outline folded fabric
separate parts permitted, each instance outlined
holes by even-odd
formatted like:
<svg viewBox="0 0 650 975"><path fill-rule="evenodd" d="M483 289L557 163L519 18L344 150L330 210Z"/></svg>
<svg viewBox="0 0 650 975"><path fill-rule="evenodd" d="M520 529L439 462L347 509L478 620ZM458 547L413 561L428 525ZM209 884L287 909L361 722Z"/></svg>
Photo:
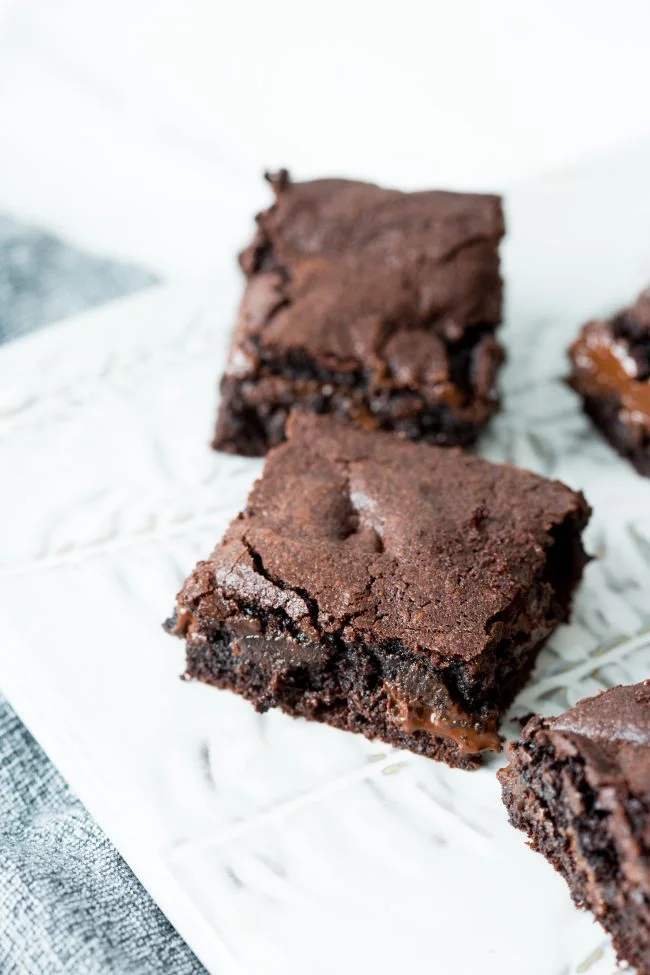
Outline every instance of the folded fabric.
<svg viewBox="0 0 650 975"><path fill-rule="evenodd" d="M0 696L0 971L5 975L121 975L169 972L175 975L198 975L205 970L175 931L7 703ZM44 234L0 214L0 344L56 319L141 288L156 280L148 271L85 255L48 234Z"/></svg>
<svg viewBox="0 0 650 975"><path fill-rule="evenodd" d="M4 973L32 973L94 975L172 972L176 975L197 975L205 970L165 918L127 866L4 699L0 698L0 970Z"/></svg>

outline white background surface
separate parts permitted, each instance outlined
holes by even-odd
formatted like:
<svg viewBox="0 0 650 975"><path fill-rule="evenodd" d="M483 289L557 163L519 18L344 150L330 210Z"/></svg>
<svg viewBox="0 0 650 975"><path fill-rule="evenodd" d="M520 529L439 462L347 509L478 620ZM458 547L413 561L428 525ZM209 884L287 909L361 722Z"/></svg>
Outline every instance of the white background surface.
<svg viewBox="0 0 650 975"><path fill-rule="evenodd" d="M399 3L334 0L318 5L291 0L229 2L209 0L0 0L0 207L16 210L67 233L86 246L138 260L163 273L195 277L226 264L248 230L251 211L266 199L258 177L264 167L291 166L299 176L330 174L356 175L407 188L438 186L498 189L650 135L648 48L650 7L646 0L548 0L538 4L515 0L403 0Z"/></svg>
<svg viewBox="0 0 650 975"><path fill-rule="evenodd" d="M259 170L287 163L301 176L326 173L364 176L401 186L516 187L509 193L507 406L480 447L489 457L506 457L584 488L596 509L589 542L602 558L589 568L571 627L558 634L517 708L555 711L604 685L648 676L649 482L642 482L593 435L558 378L564 371L563 350L582 318L624 304L650 277L650 167L647 44L650 9L645 2L443 3L218 4L188 0L115 0L110 5L77 0L18 0L0 5L0 205L62 232L92 249L142 261L175 283L0 351L0 505L10 513L0 554L0 684L86 804L211 971L285 975L429 967L436 975L612 973L614 960L599 929L573 910L563 884L506 824L492 768L470 775L278 715L261 716L228 695L177 682L183 650L159 630L181 580L241 505L259 464L214 455L207 449L216 381L239 287L232 253L249 232L251 212L267 200Z"/></svg>
<svg viewBox="0 0 650 975"><path fill-rule="evenodd" d="M494 774L498 760L474 774L455 770L350 735L275 714L259 716L244 702L209 688L178 682L183 648L159 629L184 576L242 505L261 462L215 454L206 448L214 413L215 390L239 282L234 272L209 287L168 285L8 346L0 354L0 507L12 514L0 556L0 682L18 711L174 923L212 972L284 975L376 972L382 975L429 965L439 975L589 973L612 975L614 959L601 930L572 907L565 884L507 823ZM598 556L579 591L572 624L556 634L514 710L555 712L607 685L642 679L650 668L650 481L640 478L593 433L559 378L564 372L564 349L582 317L617 306L645 282L650 261L650 198L645 188L650 152L640 150L511 192L505 266L509 287L504 409L481 442L482 454L528 466L582 488L595 508L587 544Z"/></svg>

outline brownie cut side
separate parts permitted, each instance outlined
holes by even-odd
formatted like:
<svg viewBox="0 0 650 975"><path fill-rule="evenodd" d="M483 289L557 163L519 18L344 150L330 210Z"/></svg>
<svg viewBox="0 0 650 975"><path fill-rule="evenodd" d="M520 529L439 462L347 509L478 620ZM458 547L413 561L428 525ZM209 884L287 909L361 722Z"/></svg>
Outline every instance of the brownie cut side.
<svg viewBox="0 0 650 975"><path fill-rule="evenodd" d="M482 750L499 748L498 719L529 675L540 648L553 629L568 617L572 594L586 560L580 537L590 511L583 498L560 483L464 454L404 441L382 432L364 432L328 417L294 413L287 428L288 441L272 451L245 507L208 560L199 564L181 591L168 629L187 640L187 675L243 695L261 711L272 707L363 734L463 767L477 766Z"/></svg>
<svg viewBox="0 0 650 975"><path fill-rule="evenodd" d="M586 324L570 349L572 371L569 383L582 397L584 410L605 437L620 454L630 460L640 474L650 477L650 289L642 293L634 304L608 321L593 321Z"/></svg>
<svg viewBox="0 0 650 975"><path fill-rule="evenodd" d="M268 210L258 215L258 233L239 259L248 281L234 331L228 366L221 385L221 400L214 447L231 452L258 456L282 441L291 408L335 416L366 429L381 428L440 445L471 443L497 407L496 376L504 354L494 335L502 314L498 248L504 229L500 200L497 196L438 192L404 193L354 181L328 179L294 184L285 171L269 178L277 200Z"/></svg>
<svg viewBox="0 0 650 975"><path fill-rule="evenodd" d="M585 699L568 712L554 719L532 718L526 726L519 741L509 747L509 766L498 773L511 823L528 835L531 847L544 855L567 881L576 906L591 910L612 938L620 960L634 965L640 975L650 975L650 681L628 687L617 687L592 698Z"/></svg>

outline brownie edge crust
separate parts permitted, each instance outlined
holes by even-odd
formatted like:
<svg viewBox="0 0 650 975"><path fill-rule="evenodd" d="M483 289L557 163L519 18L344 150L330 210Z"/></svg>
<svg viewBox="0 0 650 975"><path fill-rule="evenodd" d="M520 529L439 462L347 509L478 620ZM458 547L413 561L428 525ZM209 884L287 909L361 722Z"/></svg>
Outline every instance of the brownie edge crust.
<svg viewBox="0 0 650 975"><path fill-rule="evenodd" d="M568 618L572 594L587 560L579 537L590 513L584 498L563 485L505 465L496 465L460 452L414 444L380 432L364 432L327 417L296 414L289 420L287 442L272 451L242 513L235 519L210 558L197 566L178 596L176 612L166 628L187 641L186 676L238 692L262 711L273 707L468 768L478 765L482 751L499 748L498 720L529 675L542 644L557 625Z"/></svg>
<svg viewBox="0 0 650 975"><path fill-rule="evenodd" d="M234 330L228 364L221 383L221 399L213 447L228 452L259 456L284 439L285 424L291 409L332 415L365 429L386 429L412 439L443 445L472 443L497 407L496 377L504 355L495 335L501 316L502 283L499 271L499 243L505 231L501 203L497 195L430 192L404 193L357 181L334 179L293 182L284 171L268 178L276 198L271 207L257 216L257 234L239 259L247 281Z"/></svg>
<svg viewBox="0 0 650 975"><path fill-rule="evenodd" d="M498 773L504 800L512 825L526 833L531 847L542 855L564 876L576 906L590 910L612 938L619 960L634 965L639 975L650 975L650 703L650 680L633 686L614 688L580 702L572 709L556 718L533 717L526 725L519 741L509 746L509 765Z"/></svg>

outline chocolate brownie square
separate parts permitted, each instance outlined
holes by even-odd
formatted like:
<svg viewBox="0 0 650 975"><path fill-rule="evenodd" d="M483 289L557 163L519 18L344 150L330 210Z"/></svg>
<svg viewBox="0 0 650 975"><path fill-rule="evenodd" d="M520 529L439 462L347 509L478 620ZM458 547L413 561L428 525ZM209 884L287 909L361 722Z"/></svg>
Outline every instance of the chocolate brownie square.
<svg viewBox="0 0 650 975"><path fill-rule="evenodd" d="M501 203L497 196L443 192L404 193L361 182L333 179L293 183L285 171L269 177L276 203L257 217L258 229L251 245L241 254L240 263L248 279L235 328L228 365L221 386L222 396L214 445L217 449L247 455L260 455L283 439L290 408L335 415L366 429L381 428L435 444L470 444L499 405L494 381L503 356L494 334L501 317L502 284L499 272L499 243L505 231Z"/></svg>
<svg viewBox="0 0 650 975"><path fill-rule="evenodd" d="M596 320L586 324L570 350L572 369L570 384L582 397L585 411L617 451L632 462L640 474L650 477L650 289L642 293L634 304L608 321Z"/></svg>
<svg viewBox="0 0 650 975"><path fill-rule="evenodd" d="M199 563L179 594L176 612L166 628L187 640L187 676L238 692L262 711L272 707L375 738L466 768L477 766L482 750L499 748L498 718L527 679L544 640L568 616L572 595L586 561L580 535L590 513L584 498L560 483L463 453L409 442L381 432L367 432L328 417L294 413L287 427L288 441L272 451L245 507L207 561Z"/></svg>
<svg viewBox="0 0 650 975"><path fill-rule="evenodd" d="M510 765L499 772L504 801L513 825L528 834L531 847L544 855L566 880L577 907L590 909L612 938L619 958L635 966L639 975L650 975L650 680L633 686L617 687L582 701L566 713L553 719L531 718L518 742L509 746Z"/></svg>

